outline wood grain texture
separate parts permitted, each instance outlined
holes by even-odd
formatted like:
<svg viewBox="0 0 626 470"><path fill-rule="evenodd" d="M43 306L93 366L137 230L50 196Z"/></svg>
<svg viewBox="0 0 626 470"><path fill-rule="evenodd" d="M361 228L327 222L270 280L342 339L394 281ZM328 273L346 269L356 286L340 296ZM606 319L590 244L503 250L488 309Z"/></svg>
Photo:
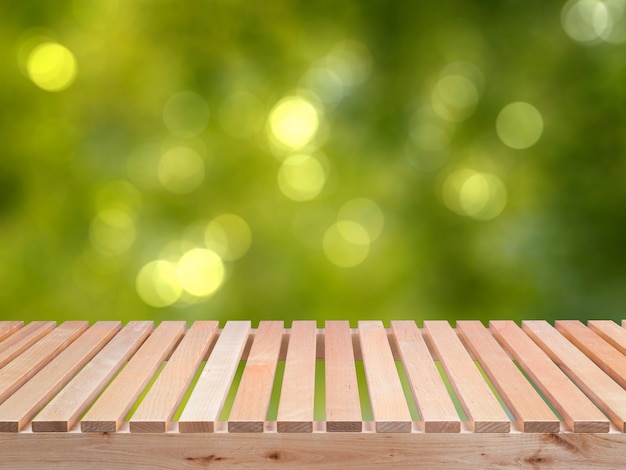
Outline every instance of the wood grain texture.
<svg viewBox="0 0 626 470"><path fill-rule="evenodd" d="M218 419L231 385L244 350L251 327L251 321L232 321L226 323L212 351L180 418L179 429L181 433L198 433L213 432L215 423Z"/></svg>
<svg viewBox="0 0 626 470"><path fill-rule="evenodd" d="M0 342L24 326L24 322L20 321L0 321ZM0 351L1 349L1 343L0 345Z"/></svg>
<svg viewBox="0 0 626 470"><path fill-rule="evenodd" d="M69 321L64 323L42 338L19 356L0 370L0 403L4 402L8 397L32 377L50 361L77 338L80 334L86 330L88 326L88 322L80 321Z"/></svg>
<svg viewBox="0 0 626 470"><path fill-rule="evenodd" d="M56 322L48 321L37 321L30 323L0 343L0 369L56 327Z"/></svg>
<svg viewBox="0 0 626 470"><path fill-rule="evenodd" d="M99 322L87 330L30 380L0 405L0 431L9 432L18 432L83 366L109 341L120 328L120 322L112 321L108 322Z"/></svg>
<svg viewBox="0 0 626 470"><path fill-rule="evenodd" d="M153 323L149 321L132 321L127 324L51 401L35 418L32 422L32 429L36 432L65 432L70 430L75 424L80 416L88 407L125 362L139 347L152 330Z"/></svg>
<svg viewBox="0 0 626 470"><path fill-rule="evenodd" d="M325 326L325 357L326 429L330 432L360 432L362 428L362 418L351 331L347 321L326 321Z"/></svg>
<svg viewBox="0 0 626 470"><path fill-rule="evenodd" d="M424 340L414 321L391 321L391 328L413 395L422 422L422 426L425 432L446 433L460 431L460 420L454 405Z"/></svg>
<svg viewBox="0 0 626 470"><path fill-rule="evenodd" d="M606 418L598 409L545 353L514 322L506 321L490 321L490 329L493 334L503 346L521 366L542 393L550 402L562 417L572 431L577 432L591 432L598 433L609 432L609 423Z"/></svg>
<svg viewBox="0 0 626 470"><path fill-rule="evenodd" d="M458 321L456 326L457 331L467 347L479 362L500 395L515 418L521 430L527 432L558 433L561 425L558 419L505 352L480 321Z"/></svg>
<svg viewBox="0 0 626 470"><path fill-rule="evenodd" d="M359 335L366 379L372 410L377 432L410 432L412 420L407 403L389 344L386 332L381 321L358 321Z"/></svg>
<svg viewBox="0 0 626 470"><path fill-rule="evenodd" d="M281 346L284 329L283 321L260 321L243 373L228 420L228 432L262 432L267 415L274 382L275 373Z"/></svg>
<svg viewBox="0 0 626 470"><path fill-rule="evenodd" d="M195 373L201 362L208 352L218 329L218 321L196 321L185 335L183 339L172 355L167 364L142 401L130 420L130 432L165 432L167 427Z"/></svg>
<svg viewBox="0 0 626 470"><path fill-rule="evenodd" d="M626 354L626 330L613 321L603 320L590 320L587 324L589 328L611 344L623 354Z"/></svg>
<svg viewBox="0 0 626 470"><path fill-rule="evenodd" d="M176 345L185 331L185 321L163 321L155 330L130 360L125 367L105 390L81 420L81 431L86 432L116 432L139 396L150 381L165 359Z"/></svg>
<svg viewBox="0 0 626 470"><path fill-rule="evenodd" d="M313 432L316 358L316 321L294 321L289 335L289 340L282 385L277 416L277 432Z"/></svg>
<svg viewBox="0 0 626 470"><path fill-rule="evenodd" d="M454 331L446 321L424 321L424 328L433 348L437 353L443 367L465 411L473 430L477 432L510 432L510 420L503 409Z"/></svg>
<svg viewBox="0 0 626 470"><path fill-rule="evenodd" d="M621 431L625 431L626 417L626 391L613 380L554 328L545 321L523 321L522 326L524 330L550 357L594 402L611 420Z"/></svg>

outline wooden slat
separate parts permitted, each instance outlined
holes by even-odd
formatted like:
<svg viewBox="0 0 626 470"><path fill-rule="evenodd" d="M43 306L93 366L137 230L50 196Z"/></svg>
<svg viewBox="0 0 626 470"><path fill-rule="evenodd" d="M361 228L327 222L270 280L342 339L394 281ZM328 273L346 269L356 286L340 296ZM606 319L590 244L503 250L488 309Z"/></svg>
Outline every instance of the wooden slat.
<svg viewBox="0 0 626 470"><path fill-rule="evenodd" d="M283 321L260 321L243 373L228 420L228 431L233 432L262 432L265 420L267 416L284 329Z"/></svg>
<svg viewBox="0 0 626 470"><path fill-rule="evenodd" d="M7 337L18 330L23 327L23 321L0 321L0 341L3 341Z"/></svg>
<svg viewBox="0 0 626 470"><path fill-rule="evenodd" d="M596 365L554 328L545 321L526 321L522 323L523 329L595 403L611 420L621 431L625 431L626 417L626 392L620 385L615 382Z"/></svg>
<svg viewBox="0 0 626 470"><path fill-rule="evenodd" d="M520 430L527 432L557 433L560 429L560 423L558 419L509 357L480 321L458 321L456 325L457 331L469 350L479 362L511 412L515 418Z"/></svg>
<svg viewBox="0 0 626 470"><path fill-rule="evenodd" d="M130 420L130 432L165 432L170 421L203 358L207 355L209 349L217 332L218 321L198 321L194 323L168 361L165 367L144 398Z"/></svg>
<svg viewBox="0 0 626 470"><path fill-rule="evenodd" d="M622 354L626 354L626 330L613 321L603 320L590 320L587 324L590 329L592 330L620 351Z"/></svg>
<svg viewBox="0 0 626 470"><path fill-rule="evenodd" d="M243 353L251 326L250 321L231 321L226 324L212 351L180 418L179 429L180 433L213 432L216 420L217 421Z"/></svg>
<svg viewBox="0 0 626 470"><path fill-rule="evenodd" d="M362 419L358 386L352 341L351 330L347 321L326 321L325 326L325 374L326 406L326 427L328 432L360 432L362 428Z"/></svg>
<svg viewBox="0 0 626 470"><path fill-rule="evenodd" d="M56 327L56 322L48 321L37 321L30 323L9 337L0 344L0 369Z"/></svg>
<svg viewBox="0 0 626 470"><path fill-rule="evenodd" d="M490 330L502 345L521 366L541 392L555 408L572 431L579 433L605 433L609 431L609 422L605 417L596 407L580 390L521 329L512 321L490 321Z"/></svg>
<svg viewBox="0 0 626 470"><path fill-rule="evenodd" d="M510 432L510 421L503 409L454 331L446 321L424 321L424 327L425 331L465 411L474 432Z"/></svg>
<svg viewBox="0 0 626 470"><path fill-rule="evenodd" d="M88 326L88 322L78 321L69 321L64 323L45 336L2 369L0 371L0 403L4 402L8 397L38 372L42 368L78 337Z"/></svg>
<svg viewBox="0 0 626 470"><path fill-rule="evenodd" d="M131 321L68 383L35 418L32 422L32 431L37 432L62 432L69 431L77 421L79 417L87 408L126 361L139 347L150 333L153 326L152 321Z"/></svg>
<svg viewBox="0 0 626 470"><path fill-rule="evenodd" d="M120 425L146 386L185 332L185 321L165 321L160 324L118 375L102 394L81 420L81 432L116 432Z"/></svg>
<svg viewBox="0 0 626 470"><path fill-rule="evenodd" d="M557 330L594 362L606 373L614 380L626 389L626 356L611 345L590 329L577 320L570 320L568 321L556 321L555 326Z"/></svg>
<svg viewBox="0 0 626 470"><path fill-rule="evenodd" d="M294 321L289 336L289 340L282 385L277 416L277 432L313 432L314 409L315 377L316 357L316 321Z"/></svg>
<svg viewBox="0 0 626 470"><path fill-rule="evenodd" d="M368 391L377 432L410 432L412 420L384 327L381 321L358 321L360 342Z"/></svg>
<svg viewBox="0 0 626 470"><path fill-rule="evenodd" d="M110 321L97 323L79 337L38 373L0 406L0 431L7 432L17 432L22 429L29 419L43 407L45 403L59 391L114 335L120 328L120 322Z"/></svg>
<svg viewBox="0 0 626 470"><path fill-rule="evenodd" d="M423 430L428 433L452 433L460 431L460 420L452 400L447 391L444 383L423 338L414 321L391 321L391 330L397 346L423 425Z"/></svg>

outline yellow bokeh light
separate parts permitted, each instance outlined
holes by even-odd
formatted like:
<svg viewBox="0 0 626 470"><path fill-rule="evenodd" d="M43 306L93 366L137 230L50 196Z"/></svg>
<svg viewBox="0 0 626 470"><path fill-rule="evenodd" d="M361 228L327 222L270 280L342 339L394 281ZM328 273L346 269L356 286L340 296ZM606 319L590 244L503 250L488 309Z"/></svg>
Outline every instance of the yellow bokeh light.
<svg viewBox="0 0 626 470"><path fill-rule="evenodd" d="M164 107L163 112L163 119L166 126L171 133L176 136L186 138L190 138L195 137L204 131L208 124L210 115L209 107L205 100L198 94L190 91L184 91L175 94L169 98Z"/></svg>
<svg viewBox="0 0 626 470"><path fill-rule="evenodd" d="M591 46L602 42L619 43L626 41L626 0L570 0L564 6L561 13L561 20L564 31L574 40Z"/></svg>
<svg viewBox="0 0 626 470"><path fill-rule="evenodd" d="M537 143L543 132L544 125L542 115L533 105L523 102L514 102L504 107L496 118L496 130L499 137L502 142L509 147L515 149L525 149L530 147Z"/></svg>
<svg viewBox="0 0 626 470"><path fill-rule="evenodd" d="M440 117L448 121L455 122L462 121L468 118L473 114L479 99L479 92L475 84L468 78L462 75L450 74L442 77L436 84L431 95L433 108Z"/></svg>
<svg viewBox="0 0 626 470"><path fill-rule="evenodd" d="M253 94L246 92L237 92L226 97L219 107L219 120L222 127L227 133L233 137L241 139L249 138L255 135L261 130L263 123L263 107L261 101Z"/></svg>
<svg viewBox="0 0 626 470"><path fill-rule="evenodd" d="M365 242L370 240L366 230L356 222L348 221L339 221L329 227L324 236L323 241L323 249L328 260L337 266L346 268L356 266L360 264L366 259L369 252L370 243Z"/></svg>
<svg viewBox="0 0 626 470"><path fill-rule="evenodd" d="M206 228L205 233L205 240L206 246L218 254L223 259L227 261L233 261L239 259L245 255L250 248L252 239L252 233L248 224L243 218L233 214L222 214L211 221Z"/></svg>
<svg viewBox="0 0 626 470"><path fill-rule="evenodd" d="M200 186L204 178L205 166L203 160L198 153L191 149L186 147L175 147L165 152L161 157L158 166L158 174L159 180L165 189L176 194L186 194L192 192Z"/></svg>
<svg viewBox="0 0 626 470"><path fill-rule="evenodd" d="M448 175L443 184L442 195L444 202L449 209L459 214L481 220L493 219L500 214L506 205L507 195L505 186L499 178L492 174L479 172L469 169L460 169Z"/></svg>
<svg viewBox="0 0 626 470"><path fill-rule="evenodd" d="M100 212L93 218L90 225L89 236L92 246L100 253L106 256L118 256L127 252L134 243L136 235L135 223L129 214L123 211L114 209L108 209Z"/></svg>
<svg viewBox="0 0 626 470"><path fill-rule="evenodd" d="M277 103L270 113L269 120L269 129L271 133L270 137L274 138L279 144L288 149L295 150L303 148L315 137L320 123L318 111L310 101L300 96L291 96L283 99Z"/></svg>
<svg viewBox="0 0 626 470"><path fill-rule="evenodd" d="M176 273L181 286L186 292L196 297L208 297L214 294L223 283L225 273L224 266L220 257L212 250L200 248L194 248L185 253L178 262L176 268Z"/></svg>
<svg viewBox="0 0 626 470"><path fill-rule="evenodd" d="M339 79L343 87L349 88L359 85L365 81L371 72L372 64L372 59L371 54L367 46L358 41L352 40L346 40L335 44L324 60L325 64Z"/></svg>
<svg viewBox="0 0 626 470"><path fill-rule="evenodd" d="M337 219L340 221L355 221L357 225L365 230L368 237L368 243L377 239L382 232L384 225L384 215L378 204L371 200L366 198L356 198L345 203L339 210Z"/></svg>
<svg viewBox="0 0 626 470"><path fill-rule="evenodd" d="M77 64L73 54L66 47L54 42L46 42L39 45L32 50L27 61L26 67L29 78L39 87L44 90L54 92L61 91L69 87L75 79L77 74Z"/></svg>
<svg viewBox="0 0 626 470"><path fill-rule="evenodd" d="M317 159L309 155L303 154L298 154L288 158L282 163L278 173L278 185L283 194L294 201L307 201L315 198L322 190L326 181L326 174L322 165Z"/></svg>
<svg viewBox="0 0 626 470"><path fill-rule="evenodd" d="M141 299L147 304L154 307L167 307L177 302L181 297L183 290L178 278L176 264L165 260L156 260L148 263L142 267L138 274L136 281L136 289Z"/></svg>

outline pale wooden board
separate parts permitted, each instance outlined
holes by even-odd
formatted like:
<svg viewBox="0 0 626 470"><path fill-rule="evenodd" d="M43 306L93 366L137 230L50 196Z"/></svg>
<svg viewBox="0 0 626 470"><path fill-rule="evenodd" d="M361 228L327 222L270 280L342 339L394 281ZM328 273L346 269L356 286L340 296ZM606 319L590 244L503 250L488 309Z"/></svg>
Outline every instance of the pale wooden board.
<svg viewBox="0 0 626 470"><path fill-rule="evenodd" d="M468 349L480 363L483 369L515 418L519 428L525 432L533 432L552 433L559 432L560 424L558 419L520 371L511 359L480 321L457 321L456 326L457 331Z"/></svg>
<svg viewBox="0 0 626 470"><path fill-rule="evenodd" d="M316 354L316 321L294 321L289 335L289 340L282 385L277 416L277 432L313 432Z"/></svg>
<svg viewBox="0 0 626 470"><path fill-rule="evenodd" d="M324 468L352 470L375 469L393 469L464 470L468 469L495 470L527 468L561 470L584 469L619 469L624 467L624 450L626 446L626 433L613 433L600 435L567 433L553 434L506 433L498 434L454 433L450 434L422 433L418 434L338 433L281 434L277 433L242 434L216 433L209 436L205 434L138 434L124 433L102 434L72 432L60 434L0 433L0 469L15 470L49 469L54 470L80 469L101 470L119 469L132 470L154 469L185 470L197 468L251 470L274 468L313 470Z"/></svg>
<svg viewBox="0 0 626 470"><path fill-rule="evenodd" d="M381 321L358 321L361 350L370 401L377 432L411 432L412 419L408 407L384 327Z"/></svg>
<svg viewBox="0 0 626 470"><path fill-rule="evenodd" d="M609 423L606 418L597 408L540 348L512 321L490 321L490 329L492 333L501 344L521 366L542 393L562 417L572 431L579 433L587 432L604 433L609 432Z"/></svg>
<svg viewBox="0 0 626 470"><path fill-rule="evenodd" d="M433 348L436 352L461 404L462 404L472 428L476 432L509 432L511 423L508 417L459 339L454 331L446 321L424 321L424 329Z"/></svg>
<svg viewBox="0 0 626 470"><path fill-rule="evenodd" d="M21 321L0 321L0 342L21 328L22 328L24 323ZM1 343L0 348L1 350Z"/></svg>
<svg viewBox="0 0 626 470"><path fill-rule="evenodd" d="M613 321L605 320L590 320L587 324L590 329L591 329L611 344L623 354L626 354L626 330Z"/></svg>
<svg viewBox="0 0 626 470"><path fill-rule="evenodd" d="M0 432L18 432L28 421L37 412L109 341L120 328L120 322L111 321L109 322L99 322L90 328L71 344L30 380L0 405Z"/></svg>
<svg viewBox="0 0 626 470"><path fill-rule="evenodd" d="M32 421L32 429L36 432L58 432L69 431L77 421L79 417L87 408L125 362L139 347L149 335L153 326L152 321L131 321L68 383Z"/></svg>
<svg viewBox="0 0 626 470"><path fill-rule="evenodd" d="M556 321L555 326L557 330L594 362L607 374L624 388L626 388L626 356L615 348L601 337L577 320L568 320L564 321Z"/></svg>
<svg viewBox="0 0 626 470"><path fill-rule="evenodd" d="M19 356L0 370L0 403L4 402L8 397L26 382L77 338L80 334L86 330L88 326L88 322L78 321L69 321L64 323L42 338Z"/></svg>
<svg viewBox="0 0 626 470"><path fill-rule="evenodd" d="M155 330L130 360L125 367L105 390L81 420L81 432L116 432L135 402L185 332L185 321L163 321Z"/></svg>
<svg viewBox="0 0 626 470"><path fill-rule="evenodd" d="M522 326L524 330L594 402L611 420L621 431L625 431L626 417L626 391L613 380L545 320L523 321Z"/></svg>
<svg viewBox="0 0 626 470"><path fill-rule="evenodd" d="M326 321L325 326L325 371L326 427L328 432L360 432L362 428L362 418L351 332L348 321Z"/></svg>
<svg viewBox="0 0 626 470"><path fill-rule="evenodd" d="M420 332L413 321L392 321L390 326L395 341L419 412L423 428L425 432L443 433L460 431L460 420L452 400L448 393L432 357Z"/></svg>
<svg viewBox="0 0 626 470"><path fill-rule="evenodd" d="M188 331L183 339L172 355L167 364L146 395L130 419L130 432L165 432L170 421L202 360L207 354L217 332L218 321L196 321Z"/></svg>
<svg viewBox="0 0 626 470"><path fill-rule="evenodd" d="M181 415L179 422L179 429L181 433L213 432L231 385L244 350L251 327L251 321L231 321L226 323L213 349L190 397Z"/></svg>
<svg viewBox="0 0 626 470"><path fill-rule="evenodd" d="M283 321L260 321L243 373L228 420L228 432L262 432L267 415L274 382L275 374L284 331Z"/></svg>
<svg viewBox="0 0 626 470"><path fill-rule="evenodd" d="M0 343L0 369L56 327L56 322L50 321L36 321L30 323Z"/></svg>

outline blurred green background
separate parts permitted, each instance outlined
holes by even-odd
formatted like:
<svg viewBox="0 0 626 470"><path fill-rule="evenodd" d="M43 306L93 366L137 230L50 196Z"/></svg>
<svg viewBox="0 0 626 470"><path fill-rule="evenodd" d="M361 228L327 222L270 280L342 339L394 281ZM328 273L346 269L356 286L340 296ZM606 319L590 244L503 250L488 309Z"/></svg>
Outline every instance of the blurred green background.
<svg viewBox="0 0 626 470"><path fill-rule="evenodd" d="M0 3L0 315L2 319L253 319L442 319L623 318L626 307L626 0L539 1L298 1L294 0L116 1L112 0L30 1Z"/></svg>

